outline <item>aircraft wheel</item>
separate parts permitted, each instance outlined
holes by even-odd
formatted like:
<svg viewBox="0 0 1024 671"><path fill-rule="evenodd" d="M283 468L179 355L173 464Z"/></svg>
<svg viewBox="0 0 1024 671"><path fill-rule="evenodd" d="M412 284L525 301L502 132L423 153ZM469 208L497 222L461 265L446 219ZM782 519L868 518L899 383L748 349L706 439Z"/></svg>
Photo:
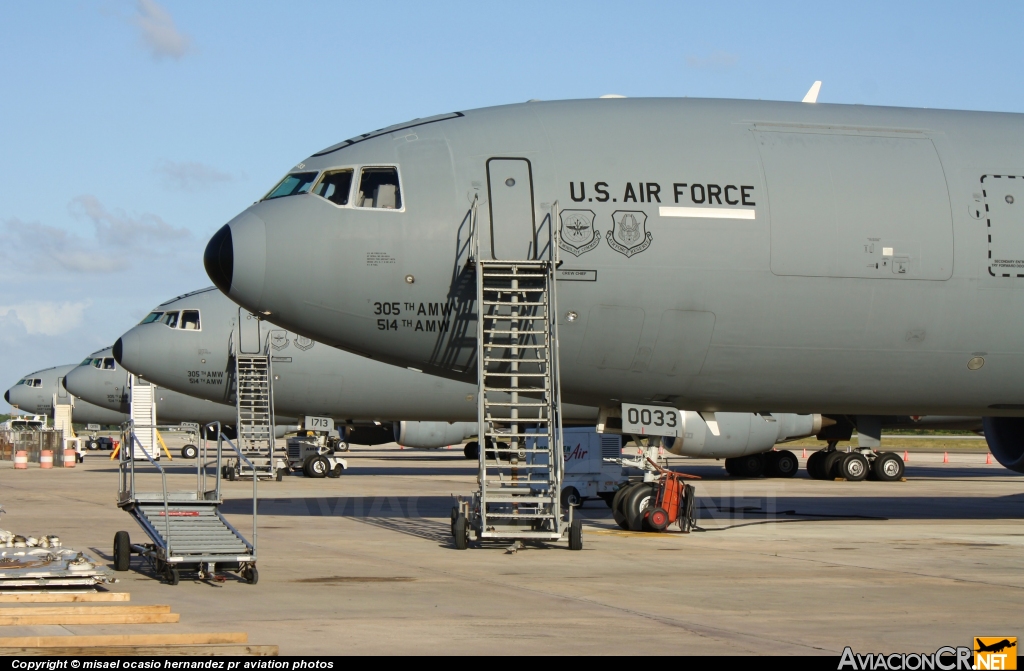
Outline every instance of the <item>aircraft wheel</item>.
<svg viewBox="0 0 1024 671"><path fill-rule="evenodd" d="M235 481L236 477L236 472L234 467L230 466L224 466L224 478L229 481Z"/></svg>
<svg viewBox="0 0 1024 671"><path fill-rule="evenodd" d="M276 481L280 482L282 481L285 474L285 468L278 468L276 471L276 476L275 474Z"/></svg>
<svg viewBox="0 0 1024 671"><path fill-rule="evenodd" d="M130 556L131 552L130 537L128 531L119 531L115 533L113 545L114 571L128 571L130 567Z"/></svg>
<svg viewBox="0 0 1024 671"><path fill-rule="evenodd" d="M808 458L806 464L806 469L809 477L813 479L824 479L821 473L821 461L824 457L825 453L819 450L812 453Z"/></svg>
<svg viewBox="0 0 1024 671"><path fill-rule="evenodd" d="M455 536L455 522L459 515L459 510L458 506L453 506L451 510L450 517L450 524L451 532L454 539Z"/></svg>
<svg viewBox="0 0 1024 671"><path fill-rule="evenodd" d="M612 503L612 511L615 522L624 530L628 530L629 526L624 507L624 502L629 492L636 485L628 483L615 492Z"/></svg>
<svg viewBox="0 0 1024 671"><path fill-rule="evenodd" d="M837 451L827 452L821 463L821 467L822 479L833 479L837 477L841 477L837 465L841 460L845 458L847 453Z"/></svg>
<svg viewBox="0 0 1024 671"><path fill-rule="evenodd" d="M463 550L468 549L469 534L468 521L465 516L460 514L457 517L453 525L454 539L456 549Z"/></svg>
<svg viewBox="0 0 1024 671"><path fill-rule="evenodd" d="M561 493L561 502L563 507L577 507L582 505L582 498L578 490L575 487L569 486L564 488Z"/></svg>
<svg viewBox="0 0 1024 671"><path fill-rule="evenodd" d="M338 463L327 473L328 477L333 478L340 478L344 470L342 464Z"/></svg>
<svg viewBox="0 0 1024 671"><path fill-rule="evenodd" d="M866 458L860 454L855 452L846 455L841 461L837 462L837 467L841 476L847 480L857 482L864 480L869 470L869 465Z"/></svg>
<svg viewBox="0 0 1024 671"><path fill-rule="evenodd" d="M775 477L786 478L791 478L795 476L799 469L799 462L796 456L793 452L786 450L774 452L775 456L773 463L773 473Z"/></svg>
<svg viewBox="0 0 1024 671"><path fill-rule="evenodd" d="M881 453L876 458L872 467L875 476L878 480L891 482L900 480L903 476L905 471L905 466L901 457L894 453Z"/></svg>
<svg viewBox="0 0 1024 671"><path fill-rule="evenodd" d="M582 519L574 519L569 528L569 549L575 551L582 550L583 546L582 537Z"/></svg>
<svg viewBox="0 0 1024 671"><path fill-rule="evenodd" d="M614 496L614 492L599 492L598 495L606 504L610 509L612 506Z"/></svg>
<svg viewBox="0 0 1024 671"><path fill-rule="evenodd" d="M181 448L181 457L188 460L195 459L198 455L198 449L195 445L187 444Z"/></svg>
<svg viewBox="0 0 1024 671"><path fill-rule="evenodd" d="M754 454L738 458L737 461L737 474L739 477L752 478L760 477L765 471L766 460L763 454Z"/></svg>
<svg viewBox="0 0 1024 671"><path fill-rule="evenodd" d="M737 460L734 458L726 458L725 460L724 467L728 474L732 476L737 476Z"/></svg>
<svg viewBox="0 0 1024 671"><path fill-rule="evenodd" d="M474 441L466 444L464 448L464 454L466 459L473 460L477 460L479 457L479 443Z"/></svg>
<svg viewBox="0 0 1024 671"><path fill-rule="evenodd" d="M634 487L623 503L623 509L626 514L629 531L643 531L646 511L654 500L656 483L641 483Z"/></svg>
<svg viewBox="0 0 1024 671"><path fill-rule="evenodd" d="M659 532L665 530L669 524L669 514L664 508L656 507L648 514L648 523L652 530L659 531Z"/></svg>

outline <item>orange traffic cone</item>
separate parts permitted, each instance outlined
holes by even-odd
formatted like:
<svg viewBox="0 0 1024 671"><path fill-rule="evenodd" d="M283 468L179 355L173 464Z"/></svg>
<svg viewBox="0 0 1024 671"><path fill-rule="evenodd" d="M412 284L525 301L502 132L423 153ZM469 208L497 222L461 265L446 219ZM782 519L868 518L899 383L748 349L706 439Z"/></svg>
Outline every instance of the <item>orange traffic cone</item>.
<svg viewBox="0 0 1024 671"><path fill-rule="evenodd" d="M949 463L948 454L948 452L944 452L943 463Z"/></svg>
<svg viewBox="0 0 1024 671"><path fill-rule="evenodd" d="M990 465L991 463L992 465L992 456L990 452L987 455L985 463Z"/></svg>
<svg viewBox="0 0 1024 671"><path fill-rule="evenodd" d="M907 451L905 451L903 456L903 460L905 463L909 462L909 455Z"/></svg>
<svg viewBox="0 0 1024 671"><path fill-rule="evenodd" d="M802 457L803 459L807 459L807 451L805 447L802 452Z"/></svg>

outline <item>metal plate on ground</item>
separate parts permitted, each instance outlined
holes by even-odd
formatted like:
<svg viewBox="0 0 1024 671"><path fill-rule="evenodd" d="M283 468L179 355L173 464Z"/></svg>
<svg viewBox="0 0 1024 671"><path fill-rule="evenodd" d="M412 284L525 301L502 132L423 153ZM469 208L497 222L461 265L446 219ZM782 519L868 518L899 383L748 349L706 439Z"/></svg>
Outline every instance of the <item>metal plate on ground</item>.
<svg viewBox="0 0 1024 671"><path fill-rule="evenodd" d="M12 548L0 548L0 589L15 587L80 586L88 586L115 582L113 572L94 558L84 553L69 548L42 548L36 547Z"/></svg>

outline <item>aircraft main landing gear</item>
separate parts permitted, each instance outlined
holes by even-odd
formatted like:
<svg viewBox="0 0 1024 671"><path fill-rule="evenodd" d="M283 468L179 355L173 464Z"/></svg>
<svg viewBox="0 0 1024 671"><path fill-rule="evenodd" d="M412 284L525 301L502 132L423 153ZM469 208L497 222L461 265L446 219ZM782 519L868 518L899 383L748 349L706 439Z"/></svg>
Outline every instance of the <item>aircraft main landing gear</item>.
<svg viewBox="0 0 1024 671"><path fill-rule="evenodd" d="M889 452L875 452L866 449L852 452L843 452L836 449L836 442L830 442L826 448L813 453L808 459L806 466L808 473L812 479L827 480L841 478L850 481L861 481L867 479L886 481L897 481L903 478L905 467L904 462L899 455Z"/></svg>
<svg viewBox="0 0 1024 671"><path fill-rule="evenodd" d="M799 463L795 454L787 450L773 451L725 459L725 470L734 477L753 478L762 476L780 478L790 478L795 476L799 469Z"/></svg>

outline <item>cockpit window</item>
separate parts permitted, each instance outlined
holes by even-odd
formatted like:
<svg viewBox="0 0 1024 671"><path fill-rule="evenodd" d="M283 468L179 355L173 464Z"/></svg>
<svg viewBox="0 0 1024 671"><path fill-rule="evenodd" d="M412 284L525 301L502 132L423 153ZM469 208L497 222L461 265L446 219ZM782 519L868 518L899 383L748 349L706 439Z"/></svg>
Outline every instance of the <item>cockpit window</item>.
<svg viewBox="0 0 1024 671"><path fill-rule="evenodd" d="M171 328L177 328L179 314L177 311L173 311L165 313L161 321L165 324Z"/></svg>
<svg viewBox="0 0 1024 671"><path fill-rule="evenodd" d="M80 363L79 366L87 366L91 364L92 363L92 359L91 358L87 358Z"/></svg>
<svg viewBox="0 0 1024 671"><path fill-rule="evenodd" d="M35 387L41 387L42 385L42 380L40 379L33 379L32 382L32 386Z"/></svg>
<svg viewBox="0 0 1024 671"><path fill-rule="evenodd" d="M359 207L383 209L401 209L402 205L397 169L393 167L373 167L362 169L356 204Z"/></svg>
<svg viewBox="0 0 1024 671"><path fill-rule="evenodd" d="M349 201L349 196L353 174L353 170L337 170L339 171L326 172L313 191L317 195L321 196L326 199L337 205L347 205Z"/></svg>
<svg viewBox="0 0 1024 671"><path fill-rule="evenodd" d="M15 386L21 385L25 385L27 381L28 380L23 379L21 380L19 380Z"/></svg>
<svg viewBox="0 0 1024 671"><path fill-rule="evenodd" d="M198 310L184 310L181 314L181 321L180 328L186 330L200 330L200 314Z"/></svg>
<svg viewBox="0 0 1024 671"><path fill-rule="evenodd" d="M113 358L108 357L103 359L103 370L116 370L116 364Z"/></svg>
<svg viewBox="0 0 1024 671"><path fill-rule="evenodd" d="M287 175L278 185L265 196L264 200L306 193L309 191L318 174L317 172L301 172Z"/></svg>
<svg viewBox="0 0 1024 671"><path fill-rule="evenodd" d="M102 363L102 359L100 358L96 358L92 359L92 366L98 369L100 368Z"/></svg>
<svg viewBox="0 0 1024 671"><path fill-rule="evenodd" d="M152 312L144 318L140 323L143 324L147 324L155 322L160 319L164 312Z"/></svg>

